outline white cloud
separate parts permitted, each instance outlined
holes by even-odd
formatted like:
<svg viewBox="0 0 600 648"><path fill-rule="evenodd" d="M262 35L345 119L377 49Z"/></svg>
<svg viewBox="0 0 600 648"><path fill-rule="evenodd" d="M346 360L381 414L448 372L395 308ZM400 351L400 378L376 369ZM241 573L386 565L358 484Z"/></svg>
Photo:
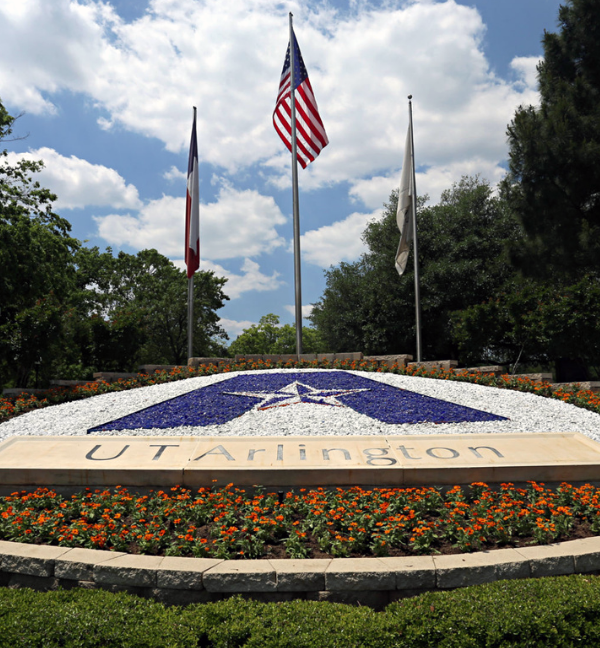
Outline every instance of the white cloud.
<svg viewBox="0 0 600 648"><path fill-rule="evenodd" d="M303 319L307 319L312 312L313 308L313 304L309 304L305 305L302 305L302 315ZM287 311L295 318L296 311L294 305L285 305L284 308Z"/></svg>
<svg viewBox="0 0 600 648"><path fill-rule="evenodd" d="M267 275L261 272L259 264L249 259L245 259L240 267L241 275L227 269L222 266L207 259L201 259L200 265L200 269L204 271L213 271L217 277L224 277L228 280L223 289L225 294L232 300L240 298L244 293L253 291L264 292L275 290L285 283L279 279L280 275L276 270L271 275ZM182 270L186 268L184 259L170 259L176 267Z"/></svg>
<svg viewBox="0 0 600 648"><path fill-rule="evenodd" d="M182 181L187 181L187 172L180 171L176 166L172 165L169 170L164 172L163 175L164 178L171 182Z"/></svg>
<svg viewBox="0 0 600 648"><path fill-rule="evenodd" d="M262 195L252 189L239 191L226 184L219 189L217 202L200 205L200 254L211 259L223 259L239 257L251 257L270 252L285 244L285 239L278 234L274 226L284 224L286 220L272 197ZM182 254L184 231L185 199L181 197L164 196L148 203L135 216L114 214L94 218L98 225L99 235L110 244L118 246L129 245L138 249L154 248L166 256L176 258Z"/></svg>
<svg viewBox="0 0 600 648"><path fill-rule="evenodd" d="M399 187L400 173L399 171L381 176L375 176L368 179L361 179L353 182L349 194L353 200L362 202L367 208L374 209L381 208L384 202L387 203L391 191ZM416 185L420 190L420 184Z"/></svg>
<svg viewBox="0 0 600 648"><path fill-rule="evenodd" d="M416 174L416 185L418 196L429 196L429 204L437 204L443 191L448 189L463 176L469 176L479 175L483 179L488 180L493 187L506 175L506 169L492 161L475 156L466 160L448 164L431 167ZM383 176L376 176L369 179L364 179L353 183L349 193L354 200L362 202L366 207L374 209L388 203L391 191L399 188L400 168L393 173Z"/></svg>
<svg viewBox="0 0 600 648"><path fill-rule="evenodd" d="M260 271L260 267L258 263L246 258L241 267L242 274L236 274L219 265L207 260L201 260L200 266L202 270L212 270L217 276L226 277L228 280L224 288L224 292L232 299L240 298L243 293L253 291L262 292L275 290L281 286L284 282L279 279L280 275L276 270L270 275L266 275Z"/></svg>
<svg viewBox="0 0 600 648"><path fill-rule="evenodd" d="M54 111L53 94L65 90L86 94L106 115L98 118L102 129L115 125L162 140L168 149L177 153L187 146L193 104L198 106L199 159L232 170L267 160L267 169L278 186L289 185L289 157L270 122L286 45L287 10L296 15L296 30L330 141L317 161L300 175L301 186L308 189L342 181L358 182L400 167L407 120L406 95L414 94L415 144L418 163L434 169L478 158L495 165L506 156L505 128L518 105L538 101L532 79L534 58L519 57L512 62L518 77L513 83L494 76L481 49L485 28L477 9L454 2L384 2L380 7L358 2L348 14L337 13L327 5L295 2L285 6L272 0L152 0L144 16L127 24L108 3L80 0L27 0L27 11L15 11L8 2L0 6L0 42L13 56L0 70L4 101L35 113Z"/></svg>
<svg viewBox="0 0 600 648"><path fill-rule="evenodd" d="M353 213L345 219L323 227L305 232L301 237L301 248L303 259L312 264L325 268L343 261L355 261L366 249L361 239L362 234L368 222L378 216L380 212L374 212L369 214Z"/></svg>
<svg viewBox="0 0 600 648"><path fill-rule="evenodd" d="M537 67L542 60L538 57L516 57L512 60L510 65L517 75L521 83L523 88L532 91L536 91L538 84L537 71Z"/></svg>
<svg viewBox="0 0 600 648"><path fill-rule="evenodd" d="M88 206L109 206L115 209L139 208L142 204L135 186L126 183L124 179L116 170L100 165L94 164L74 156L66 157L51 149L46 147L20 154L8 153L8 164L15 164L19 159L32 160L42 160L45 166L38 176L40 183L57 195L56 209L82 208Z"/></svg>
<svg viewBox="0 0 600 648"><path fill-rule="evenodd" d="M257 324L257 322L248 321L248 320L239 321L223 318L219 319L219 325L225 329L228 334L231 341L237 338L244 330L249 328L252 326Z"/></svg>

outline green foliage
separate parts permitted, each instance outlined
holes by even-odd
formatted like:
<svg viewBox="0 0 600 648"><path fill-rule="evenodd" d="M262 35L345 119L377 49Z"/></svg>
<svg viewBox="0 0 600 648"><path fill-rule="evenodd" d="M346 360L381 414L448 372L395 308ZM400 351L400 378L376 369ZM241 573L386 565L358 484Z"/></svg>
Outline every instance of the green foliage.
<svg viewBox="0 0 600 648"><path fill-rule="evenodd" d="M596 646L600 641L600 579L596 576L575 575L555 578L504 581L446 592L433 592L391 604L384 611L376 612L369 608L310 601L265 603L234 597L216 603L196 604L183 608L169 607L128 594L114 594L102 591L75 590L41 593L28 590L0 589L0 647L12 648L88 648L155 647L186 648L190 646L213 648L487 648L569 648L575 646Z"/></svg>
<svg viewBox="0 0 600 648"><path fill-rule="evenodd" d="M520 218L527 235L514 250L513 258L528 274L566 283L572 282L584 272L597 272L600 255L600 85L600 4L595 0L567 0L559 11L559 33L545 33L543 40L544 60L537 66L541 103L539 107L525 106L518 109L508 129L510 172L504 184L504 190L512 207Z"/></svg>
<svg viewBox="0 0 600 648"><path fill-rule="evenodd" d="M513 364L517 361L545 364L563 358L580 358L585 365L600 369L600 282L595 276L587 276L572 285L558 288L529 281L514 284L494 298L455 314L455 338L460 347L461 356L469 360L483 359L488 361Z"/></svg>
<svg viewBox="0 0 600 648"><path fill-rule="evenodd" d="M417 215L422 318L423 355L429 359L456 357L457 347L452 340L450 314L486 300L506 282L513 272L506 262L505 248L519 236L519 229L502 199L496 197L488 183L476 177L465 178L443 193L439 205L425 207L423 198L420 203ZM369 251L358 262L339 266L326 271L327 286L321 299L313 308L311 320L331 348L336 351L353 351L358 349L368 354L393 353L412 353L415 343L414 269L410 258L404 276L399 277L395 269L394 260L399 236L396 223L397 192L393 192L382 218L368 224L363 237Z"/></svg>
<svg viewBox="0 0 600 648"><path fill-rule="evenodd" d="M52 202L57 198L32 178L43 167L41 162L22 160L13 165L8 165L6 149L0 153L0 289L0 383L3 379L24 385L39 362L45 370L59 353L61 342L60 312L71 289L74 275L73 254L80 244L69 235L70 223L52 212ZM0 102L0 141L11 134L13 121Z"/></svg>
<svg viewBox="0 0 600 648"><path fill-rule="evenodd" d="M102 253L96 248L88 249L70 235L70 223L51 211L56 196L39 185L34 176L43 166L41 162L24 160L10 165L5 150L0 153L0 332L0 383L25 387L35 379L43 385L51 378L90 378L94 370L134 370L139 363L164 364L187 364L187 280L185 274L155 250L144 250L135 255L120 253L115 257L110 249ZM193 350L197 355L217 355L222 353L226 332L219 326L216 312L228 297L222 292L226 279L216 277L212 272L198 272L194 279L194 317ZM10 138L15 120L0 102L0 141Z"/></svg>
<svg viewBox="0 0 600 648"><path fill-rule="evenodd" d="M187 280L185 272L176 268L171 261L154 250L143 250L134 255L121 252L115 257L110 249L102 253L96 247L79 249L75 257L77 265L76 288L71 295L71 309L66 315L69 331L77 343L65 357L63 365L57 370L63 375L68 374L71 367L88 374L93 370L134 370L140 363L163 364L187 364ZM201 271L194 276L194 352L199 355L212 355L219 346L219 340L226 339L226 333L218 324L217 311L228 297L222 291L225 279L215 277L213 273Z"/></svg>
<svg viewBox="0 0 600 648"><path fill-rule="evenodd" d="M228 352L230 356L257 354L292 354L296 352L296 332L295 327L289 324L279 326L279 317L270 313L260 318L259 325L253 325L243 331L229 347ZM324 352L325 346L317 331L313 328L302 327L302 344L304 353L311 353Z"/></svg>

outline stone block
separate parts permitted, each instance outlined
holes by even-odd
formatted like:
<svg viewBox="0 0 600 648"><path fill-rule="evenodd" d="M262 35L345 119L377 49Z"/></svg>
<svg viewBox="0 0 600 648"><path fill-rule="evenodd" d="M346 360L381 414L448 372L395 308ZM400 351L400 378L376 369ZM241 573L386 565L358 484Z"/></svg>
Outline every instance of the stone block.
<svg viewBox="0 0 600 648"><path fill-rule="evenodd" d="M273 362L271 363L276 363L280 362L281 358L281 354L264 354L262 359L266 362L267 361Z"/></svg>
<svg viewBox="0 0 600 648"><path fill-rule="evenodd" d="M128 594L146 598L150 597L153 590L152 588L129 586L105 583L96 583L96 589L101 589L113 593L119 593L123 592Z"/></svg>
<svg viewBox="0 0 600 648"><path fill-rule="evenodd" d="M415 597L420 595L426 592L434 590L436 588L426 588L422 589L406 589L391 591L388 592L389 598L389 603Z"/></svg>
<svg viewBox="0 0 600 648"><path fill-rule="evenodd" d="M308 592L305 599L309 600L323 602L338 603L356 606L365 606L370 607L376 610L382 610L389 604L391 591L382 591L328 591L318 592Z"/></svg>
<svg viewBox="0 0 600 648"><path fill-rule="evenodd" d="M306 597L305 593L283 592L243 592L239 594L243 599L256 601L264 603L276 603L287 602L299 599L305 599ZM222 598L225 598L225 595L221 595Z"/></svg>
<svg viewBox="0 0 600 648"><path fill-rule="evenodd" d="M57 379L59 380L50 380L49 383L51 387L68 387L81 386L86 385L94 381L78 380L63 380Z"/></svg>
<svg viewBox="0 0 600 648"><path fill-rule="evenodd" d="M155 588L157 584L157 573L163 558L159 556L133 555L126 554L118 557L113 560L95 565L93 571L93 575L95 582L103 586L110 585L129 587L130 586L141 588L148 587Z"/></svg>
<svg viewBox="0 0 600 648"><path fill-rule="evenodd" d="M299 360L301 361L308 362L312 362L317 360L317 354L315 353L305 353L299 355Z"/></svg>
<svg viewBox="0 0 600 648"><path fill-rule="evenodd" d="M138 367L140 373L148 374L152 374L158 371L165 371L169 372L175 369L186 369L189 367L182 365L164 365L150 364L146 364Z"/></svg>
<svg viewBox="0 0 600 648"><path fill-rule="evenodd" d="M267 560L252 560L240 561L228 560L220 563L203 574L203 583L206 590L210 592L223 593L266 592L275 592L277 588L277 579L275 570Z"/></svg>
<svg viewBox="0 0 600 648"><path fill-rule="evenodd" d="M401 590L410 590L431 589L435 587L436 583L436 569L432 556L412 556L410 557L390 557L380 558L380 560L389 571L395 575L396 589Z"/></svg>
<svg viewBox="0 0 600 648"><path fill-rule="evenodd" d="M335 359L341 361L361 361L363 358L363 352L350 352L348 353L335 353Z"/></svg>
<svg viewBox="0 0 600 648"><path fill-rule="evenodd" d="M576 391L591 391L595 393L600 392L600 381L583 381L575 383L553 383L553 388L561 388L565 390Z"/></svg>
<svg viewBox="0 0 600 648"><path fill-rule="evenodd" d="M290 362L295 362L299 359L297 354L282 354L280 357L282 362L287 362L292 361Z"/></svg>
<svg viewBox="0 0 600 648"><path fill-rule="evenodd" d="M379 366L384 366L391 368L396 364L400 369L406 366L408 362L412 361L413 357L412 355L403 354L397 355L368 356L362 358L366 361L370 361L377 362Z"/></svg>
<svg viewBox="0 0 600 648"><path fill-rule="evenodd" d="M222 363L230 364L234 361L230 358L210 357L193 357L188 359L188 367L195 368L202 365L208 365L212 364L216 366Z"/></svg>
<svg viewBox="0 0 600 648"><path fill-rule="evenodd" d="M326 361L330 363L333 363L335 359L335 354L331 353L319 353L321 354L317 354L317 361L322 362Z"/></svg>
<svg viewBox="0 0 600 648"><path fill-rule="evenodd" d="M217 565L222 561L218 559L200 558L192 558L168 556L163 559L157 574L157 587L175 590L200 590L204 589L202 580L204 572Z"/></svg>
<svg viewBox="0 0 600 648"><path fill-rule="evenodd" d="M513 548L493 551L486 551L469 554L446 555L433 557L436 570L436 578L437 586L441 589L471 586L503 579L525 578L530 577L529 562L525 559Z"/></svg>
<svg viewBox="0 0 600 648"><path fill-rule="evenodd" d="M29 395L43 394L48 389L41 388L6 388L2 390L3 396L12 397L18 396L22 394Z"/></svg>
<svg viewBox="0 0 600 648"><path fill-rule="evenodd" d="M553 379L552 373L548 373L540 372L542 373L518 374L514 374L509 377L516 378L527 378L533 381L551 383Z"/></svg>
<svg viewBox="0 0 600 648"><path fill-rule="evenodd" d="M388 570L384 562L378 558L340 558L332 559L325 573L326 590L331 591L337 590L350 591L367 591L374 590L379 591L396 589L396 574Z"/></svg>
<svg viewBox="0 0 600 648"><path fill-rule="evenodd" d="M128 555L122 552L116 552L96 550L81 548L73 548L55 560L55 576L62 579L67 579L81 581L92 581L94 578L94 566L101 564L106 563L119 557Z"/></svg>
<svg viewBox="0 0 600 648"><path fill-rule="evenodd" d="M292 592L315 591L325 590L325 572L331 562L331 559L270 559L270 564L275 569L277 582L277 592Z"/></svg>
<svg viewBox="0 0 600 648"><path fill-rule="evenodd" d="M115 382L121 379L126 379L139 377L137 373L117 372L93 372L93 377L96 382L102 381L109 382Z"/></svg>
<svg viewBox="0 0 600 648"><path fill-rule="evenodd" d="M446 369L444 370L456 369L458 366L458 360L439 360L435 361L410 362L408 365L409 368L425 368L426 370L439 369Z"/></svg>
<svg viewBox="0 0 600 648"><path fill-rule="evenodd" d="M43 577L20 573L14 573L10 575L7 587L11 589L26 588L38 591L49 591L58 589L59 583L59 579L52 577Z"/></svg>
<svg viewBox="0 0 600 648"><path fill-rule="evenodd" d="M486 366L465 368L461 368L460 371L471 373L479 373L483 374L499 376L507 372L506 371L505 367L495 365L493 366Z"/></svg>
<svg viewBox="0 0 600 648"><path fill-rule="evenodd" d="M74 589L98 589L99 586L93 581L77 580L65 579L57 579L58 583L58 588L63 589L69 590Z"/></svg>
<svg viewBox="0 0 600 648"><path fill-rule="evenodd" d="M569 542L569 548L572 553L574 560L574 568L576 573L587 573L600 571L600 537L591 537Z"/></svg>
<svg viewBox="0 0 600 648"><path fill-rule="evenodd" d="M236 354L235 357L235 362L237 363L241 361L252 362L258 362L264 359L262 354Z"/></svg>
<svg viewBox="0 0 600 648"><path fill-rule="evenodd" d="M537 578L538 577L566 575L574 573L575 569L575 563L573 555L573 550L570 542L566 542L547 545L534 546L514 549L520 554L529 561L531 572L531 577Z"/></svg>
<svg viewBox="0 0 600 648"><path fill-rule="evenodd" d="M25 574L40 577L54 577L55 560L64 554L70 551L70 548L41 545L33 545L29 544L0 541L0 562L2 571L18 574Z"/></svg>

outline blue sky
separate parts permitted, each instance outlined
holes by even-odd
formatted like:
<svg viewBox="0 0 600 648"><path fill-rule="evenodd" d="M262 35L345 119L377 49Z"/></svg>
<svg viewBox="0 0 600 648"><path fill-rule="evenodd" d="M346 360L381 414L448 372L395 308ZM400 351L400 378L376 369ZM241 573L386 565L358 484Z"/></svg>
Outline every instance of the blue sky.
<svg viewBox="0 0 600 648"><path fill-rule="evenodd" d="M384 203L398 183L408 119L407 94L413 95L417 190L434 201L462 175L478 173L494 184L503 177L506 161L506 127L518 105L537 103L535 67L542 53L542 31L557 31L558 0L391 1L276 2L272 0L71 0L0 0L0 97L11 114L23 113L14 131L27 139L7 143L11 161L23 156L46 162L40 181L59 196L54 210L72 223L72 234L89 245L131 252L153 247L183 267L185 177L193 106L197 106L200 167L201 266L229 279L224 291L232 298L219 313L231 339L268 312L279 315L282 323L293 323L294 299L290 155L274 131L271 120L288 38L288 12L293 11L295 29L330 143L306 170L299 169L303 304L306 314L325 289L324 269L343 261L355 261L364 250L360 238L366 223L380 214Z"/></svg>

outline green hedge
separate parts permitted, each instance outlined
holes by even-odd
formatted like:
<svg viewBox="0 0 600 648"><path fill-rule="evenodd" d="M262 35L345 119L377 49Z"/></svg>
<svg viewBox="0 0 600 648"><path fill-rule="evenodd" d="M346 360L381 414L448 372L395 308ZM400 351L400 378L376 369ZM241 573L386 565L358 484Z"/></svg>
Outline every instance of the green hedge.
<svg viewBox="0 0 600 648"><path fill-rule="evenodd" d="M265 604L235 597L218 603L168 608L159 603L126 594L113 594L101 591L75 590L40 593L25 589L16 590L0 589L0 646L14 648L59 647L109 647L304 648L387 648L560 647L600 645L600 579L596 576L576 576L501 582L449 592L435 592L392 604L382 612L336 604L301 601Z"/></svg>

